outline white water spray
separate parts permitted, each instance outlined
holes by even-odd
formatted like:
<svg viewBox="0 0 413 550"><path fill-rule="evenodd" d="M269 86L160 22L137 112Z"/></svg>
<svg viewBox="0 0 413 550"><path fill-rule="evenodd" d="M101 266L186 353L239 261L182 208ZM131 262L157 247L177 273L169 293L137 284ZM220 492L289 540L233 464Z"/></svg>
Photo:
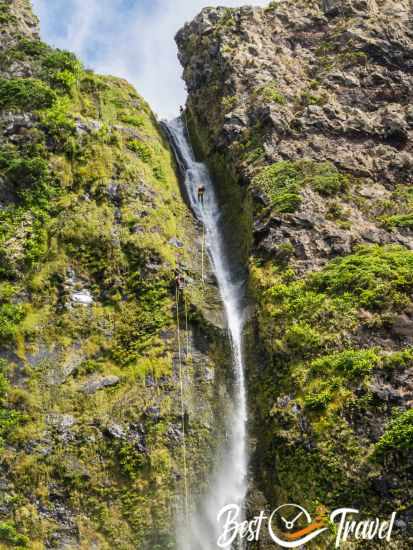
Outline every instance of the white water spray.
<svg viewBox="0 0 413 550"><path fill-rule="evenodd" d="M193 513L190 524L183 529L180 535L179 550L214 550L218 548L217 540L222 531L217 519L218 512L227 504L236 504L242 507L245 499L247 488L247 462L246 433L247 412L242 335L245 317L244 298L244 281L234 280L233 270L225 250L221 220L221 215L211 177L205 164L196 162L187 136L185 123L179 118L165 124L171 140L181 172L185 180L186 191L192 208L199 221L205 226L206 245L218 284L225 311L231 342L234 373L234 385L232 411L227 423L227 442L221 452L222 457L214 473L207 493L204 497L198 510ZM206 187L203 204L198 201L197 191L200 185Z"/></svg>

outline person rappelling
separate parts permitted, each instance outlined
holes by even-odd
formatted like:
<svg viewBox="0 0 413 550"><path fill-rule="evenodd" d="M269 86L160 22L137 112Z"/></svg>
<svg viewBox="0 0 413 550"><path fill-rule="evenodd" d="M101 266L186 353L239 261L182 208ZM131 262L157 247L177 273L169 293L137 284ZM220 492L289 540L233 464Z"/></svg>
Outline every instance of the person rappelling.
<svg viewBox="0 0 413 550"><path fill-rule="evenodd" d="M200 185L197 192L198 198L199 203L202 205L204 204L205 186L204 185Z"/></svg>
<svg viewBox="0 0 413 550"><path fill-rule="evenodd" d="M183 291L185 287L185 279L183 275L179 273L178 272L175 279L176 289L179 291Z"/></svg>
<svg viewBox="0 0 413 550"><path fill-rule="evenodd" d="M180 109L180 113L182 116L184 112L184 108L181 104Z"/></svg>

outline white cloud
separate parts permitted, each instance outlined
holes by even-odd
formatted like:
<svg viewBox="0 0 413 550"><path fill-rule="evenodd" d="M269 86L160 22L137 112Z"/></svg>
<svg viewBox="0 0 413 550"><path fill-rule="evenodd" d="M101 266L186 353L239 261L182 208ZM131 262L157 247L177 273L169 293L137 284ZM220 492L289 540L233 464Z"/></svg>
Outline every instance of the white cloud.
<svg viewBox="0 0 413 550"><path fill-rule="evenodd" d="M125 18L125 0L56 0L50 7L50 0L33 0L33 4L42 21L42 34L44 39L57 46L75 51L87 65L100 72L113 74L128 79L149 102L153 108L160 116L171 117L177 113L179 104L185 103L185 91L181 76L182 70L178 62L174 36L186 21L190 20L204 7L211 4L204 0L134 0ZM242 5L242 0L228 0L221 2L215 0L215 4L230 7ZM266 0L249 0L248 5L267 5Z"/></svg>

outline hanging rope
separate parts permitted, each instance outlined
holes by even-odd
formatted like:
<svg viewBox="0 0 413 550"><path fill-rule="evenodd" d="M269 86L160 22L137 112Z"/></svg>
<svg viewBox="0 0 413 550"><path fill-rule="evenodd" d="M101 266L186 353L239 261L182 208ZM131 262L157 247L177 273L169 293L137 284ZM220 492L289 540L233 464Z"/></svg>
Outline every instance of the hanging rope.
<svg viewBox="0 0 413 550"><path fill-rule="evenodd" d="M205 258L205 246L206 236L205 229L205 225L203 225L202 247L201 252L201 273L202 283L204 286Z"/></svg>
<svg viewBox="0 0 413 550"><path fill-rule="evenodd" d="M183 111L182 116L185 122L186 129L188 138L188 141L193 155L195 158L195 155L194 150L192 145L192 141L190 138L189 128L188 124L187 113L186 111Z"/></svg>
<svg viewBox="0 0 413 550"><path fill-rule="evenodd" d="M186 340L186 353L188 358L191 354L190 343L189 331L188 322L188 307L187 298L186 294L184 294L184 298L185 316L185 320Z"/></svg>
<svg viewBox="0 0 413 550"><path fill-rule="evenodd" d="M189 516L189 503L188 480L186 444L185 421L184 393L183 380L182 354L181 345L180 325L179 306L179 289L177 285L176 290L176 301L177 323L178 351L179 368L180 388L181 410L181 418L183 438L182 453L183 457L184 479L185 505L185 514L188 522Z"/></svg>

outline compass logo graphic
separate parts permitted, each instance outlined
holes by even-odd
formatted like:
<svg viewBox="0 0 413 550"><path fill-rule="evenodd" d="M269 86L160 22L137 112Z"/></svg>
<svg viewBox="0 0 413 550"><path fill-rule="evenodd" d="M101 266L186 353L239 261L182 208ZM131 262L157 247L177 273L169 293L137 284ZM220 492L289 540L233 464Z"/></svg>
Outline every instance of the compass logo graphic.
<svg viewBox="0 0 413 550"><path fill-rule="evenodd" d="M302 507L296 504L284 504L275 509L270 516L268 525L269 533L274 542L284 548L296 548L307 543L328 529L325 520L318 518L313 522L309 513Z"/></svg>

